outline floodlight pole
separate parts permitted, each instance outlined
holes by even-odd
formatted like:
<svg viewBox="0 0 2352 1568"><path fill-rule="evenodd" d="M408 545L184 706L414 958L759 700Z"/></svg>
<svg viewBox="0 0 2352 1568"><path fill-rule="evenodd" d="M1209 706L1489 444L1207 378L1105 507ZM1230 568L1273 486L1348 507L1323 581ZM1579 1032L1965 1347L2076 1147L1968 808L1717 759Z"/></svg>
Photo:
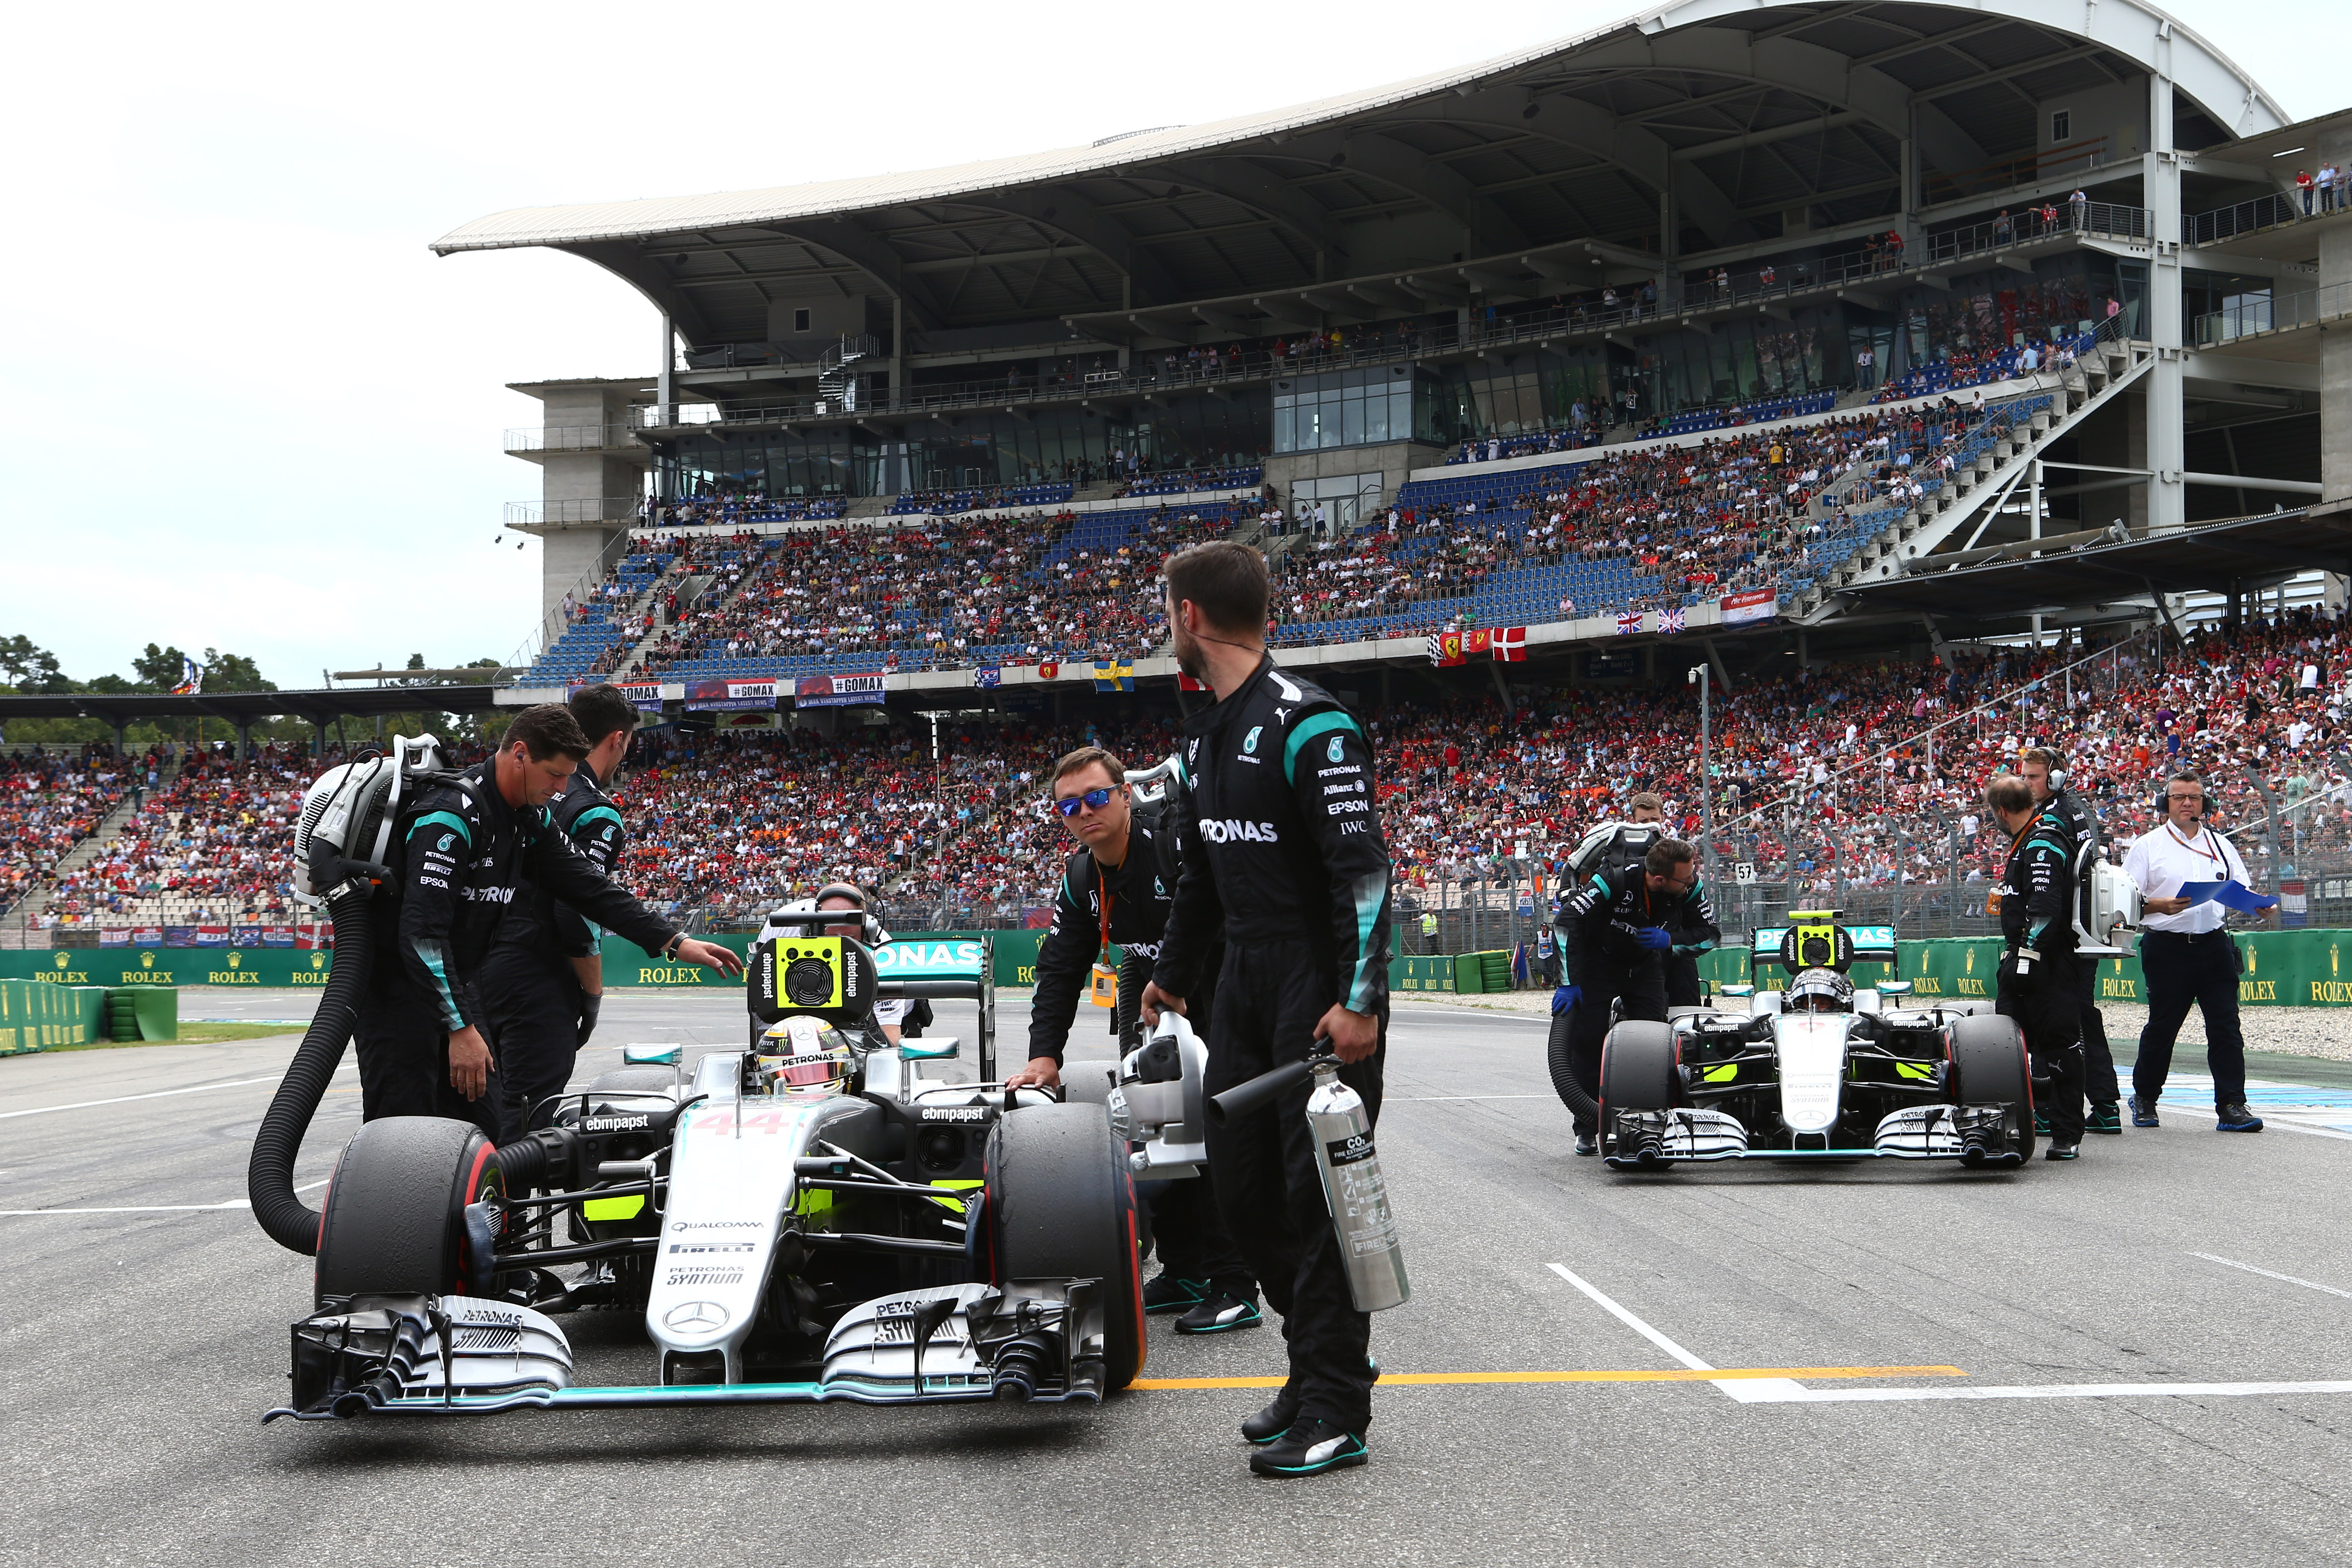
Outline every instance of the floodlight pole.
<svg viewBox="0 0 2352 1568"><path fill-rule="evenodd" d="M1704 856L1704 874L1710 889L1717 887L1717 845L1712 805L1710 696L1710 666L1702 662L1686 672L1686 684L1696 681L1699 689L1700 740L1699 748L1699 787L1703 806Z"/></svg>

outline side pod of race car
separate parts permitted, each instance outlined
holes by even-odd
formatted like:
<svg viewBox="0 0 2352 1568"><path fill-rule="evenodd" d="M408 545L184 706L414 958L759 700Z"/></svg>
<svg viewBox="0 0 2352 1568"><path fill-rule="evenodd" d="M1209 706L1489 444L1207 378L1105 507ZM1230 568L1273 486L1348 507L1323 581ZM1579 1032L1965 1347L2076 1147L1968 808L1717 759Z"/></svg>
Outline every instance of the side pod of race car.
<svg viewBox="0 0 2352 1568"><path fill-rule="evenodd" d="M1743 1014L1706 1007L1673 1009L1669 1022L1621 1021L1604 1040L1598 1100L1605 1163L1618 1170L1656 1170L1676 1162L1755 1158L1952 1160L1969 1167L2016 1167L2031 1158L2035 1137L2031 1065L2017 1026L1980 1001L1901 1007L1911 987L1899 980L1857 989L1845 972L1857 958L1893 963L1892 931L1840 928L1832 911L1793 912L1788 930L1758 931L1750 951L1752 973L1777 965L1789 976L1785 988L1733 987L1752 993L1751 1011Z"/></svg>

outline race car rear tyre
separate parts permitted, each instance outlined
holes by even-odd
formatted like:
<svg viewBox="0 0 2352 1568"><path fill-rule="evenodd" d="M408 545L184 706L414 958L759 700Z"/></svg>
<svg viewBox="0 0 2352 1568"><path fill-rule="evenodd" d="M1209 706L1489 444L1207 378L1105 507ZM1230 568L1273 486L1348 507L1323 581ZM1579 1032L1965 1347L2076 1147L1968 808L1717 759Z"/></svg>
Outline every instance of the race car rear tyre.
<svg viewBox="0 0 2352 1568"><path fill-rule="evenodd" d="M1951 1025L1950 1059L1956 1084L1955 1100L1963 1104L1998 1103L2005 1109L2010 1147L2020 1163L2032 1160L2035 1141L2031 1067L2022 1035L2012 1018L1982 1014L1955 1019Z"/></svg>
<svg viewBox="0 0 2352 1568"><path fill-rule="evenodd" d="M1097 1060L1066 1063L1062 1072L1066 1104L1090 1104L1107 1108L1118 1064Z"/></svg>
<svg viewBox="0 0 2352 1568"><path fill-rule="evenodd" d="M997 1286L1020 1279L1095 1278L1102 1281L1105 1330L1105 1392L1124 1388L1144 1363L1144 1333L1136 1201L1122 1150L1106 1136L1102 1112L1089 1104L1026 1107L1001 1117L991 1130L984 1158L990 1281Z"/></svg>
<svg viewBox="0 0 2352 1568"><path fill-rule="evenodd" d="M436 1295L458 1292L469 1267L464 1212L467 1205L502 1191L502 1174L494 1148L471 1123L434 1117L391 1117L364 1123L340 1157L326 1194L316 1258L315 1295L318 1301L357 1294Z"/></svg>

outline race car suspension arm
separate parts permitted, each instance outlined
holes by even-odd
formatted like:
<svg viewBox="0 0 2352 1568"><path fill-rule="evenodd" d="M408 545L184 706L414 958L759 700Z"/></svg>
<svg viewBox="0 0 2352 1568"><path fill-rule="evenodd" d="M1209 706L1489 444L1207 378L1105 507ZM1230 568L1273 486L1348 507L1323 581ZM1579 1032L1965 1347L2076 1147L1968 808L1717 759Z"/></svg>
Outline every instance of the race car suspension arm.
<svg viewBox="0 0 2352 1568"><path fill-rule="evenodd" d="M494 1270L543 1268L553 1264L583 1261L607 1257L654 1252L660 1245L660 1237L623 1237L562 1247L497 1254L493 1260Z"/></svg>
<svg viewBox="0 0 2352 1568"><path fill-rule="evenodd" d="M813 1247L856 1251L868 1251L964 1258L967 1251L962 1244L871 1234L806 1231L799 1233L803 1241Z"/></svg>

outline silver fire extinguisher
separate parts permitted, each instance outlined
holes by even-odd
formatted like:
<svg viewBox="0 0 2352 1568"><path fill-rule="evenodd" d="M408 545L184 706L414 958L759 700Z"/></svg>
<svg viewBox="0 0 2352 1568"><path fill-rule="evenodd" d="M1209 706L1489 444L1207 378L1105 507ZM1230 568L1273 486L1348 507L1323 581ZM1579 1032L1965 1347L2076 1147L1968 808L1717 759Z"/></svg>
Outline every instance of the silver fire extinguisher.
<svg viewBox="0 0 2352 1568"><path fill-rule="evenodd" d="M1340 1063L1331 1055L1319 1055L1302 1062L1287 1063L1212 1099L1210 1115L1223 1125L1270 1103L1282 1092L1313 1077L1306 1110L1321 1183L1356 1310L1370 1313L1402 1305L1410 1299L1410 1285L1367 1110L1360 1095L1339 1077Z"/></svg>

